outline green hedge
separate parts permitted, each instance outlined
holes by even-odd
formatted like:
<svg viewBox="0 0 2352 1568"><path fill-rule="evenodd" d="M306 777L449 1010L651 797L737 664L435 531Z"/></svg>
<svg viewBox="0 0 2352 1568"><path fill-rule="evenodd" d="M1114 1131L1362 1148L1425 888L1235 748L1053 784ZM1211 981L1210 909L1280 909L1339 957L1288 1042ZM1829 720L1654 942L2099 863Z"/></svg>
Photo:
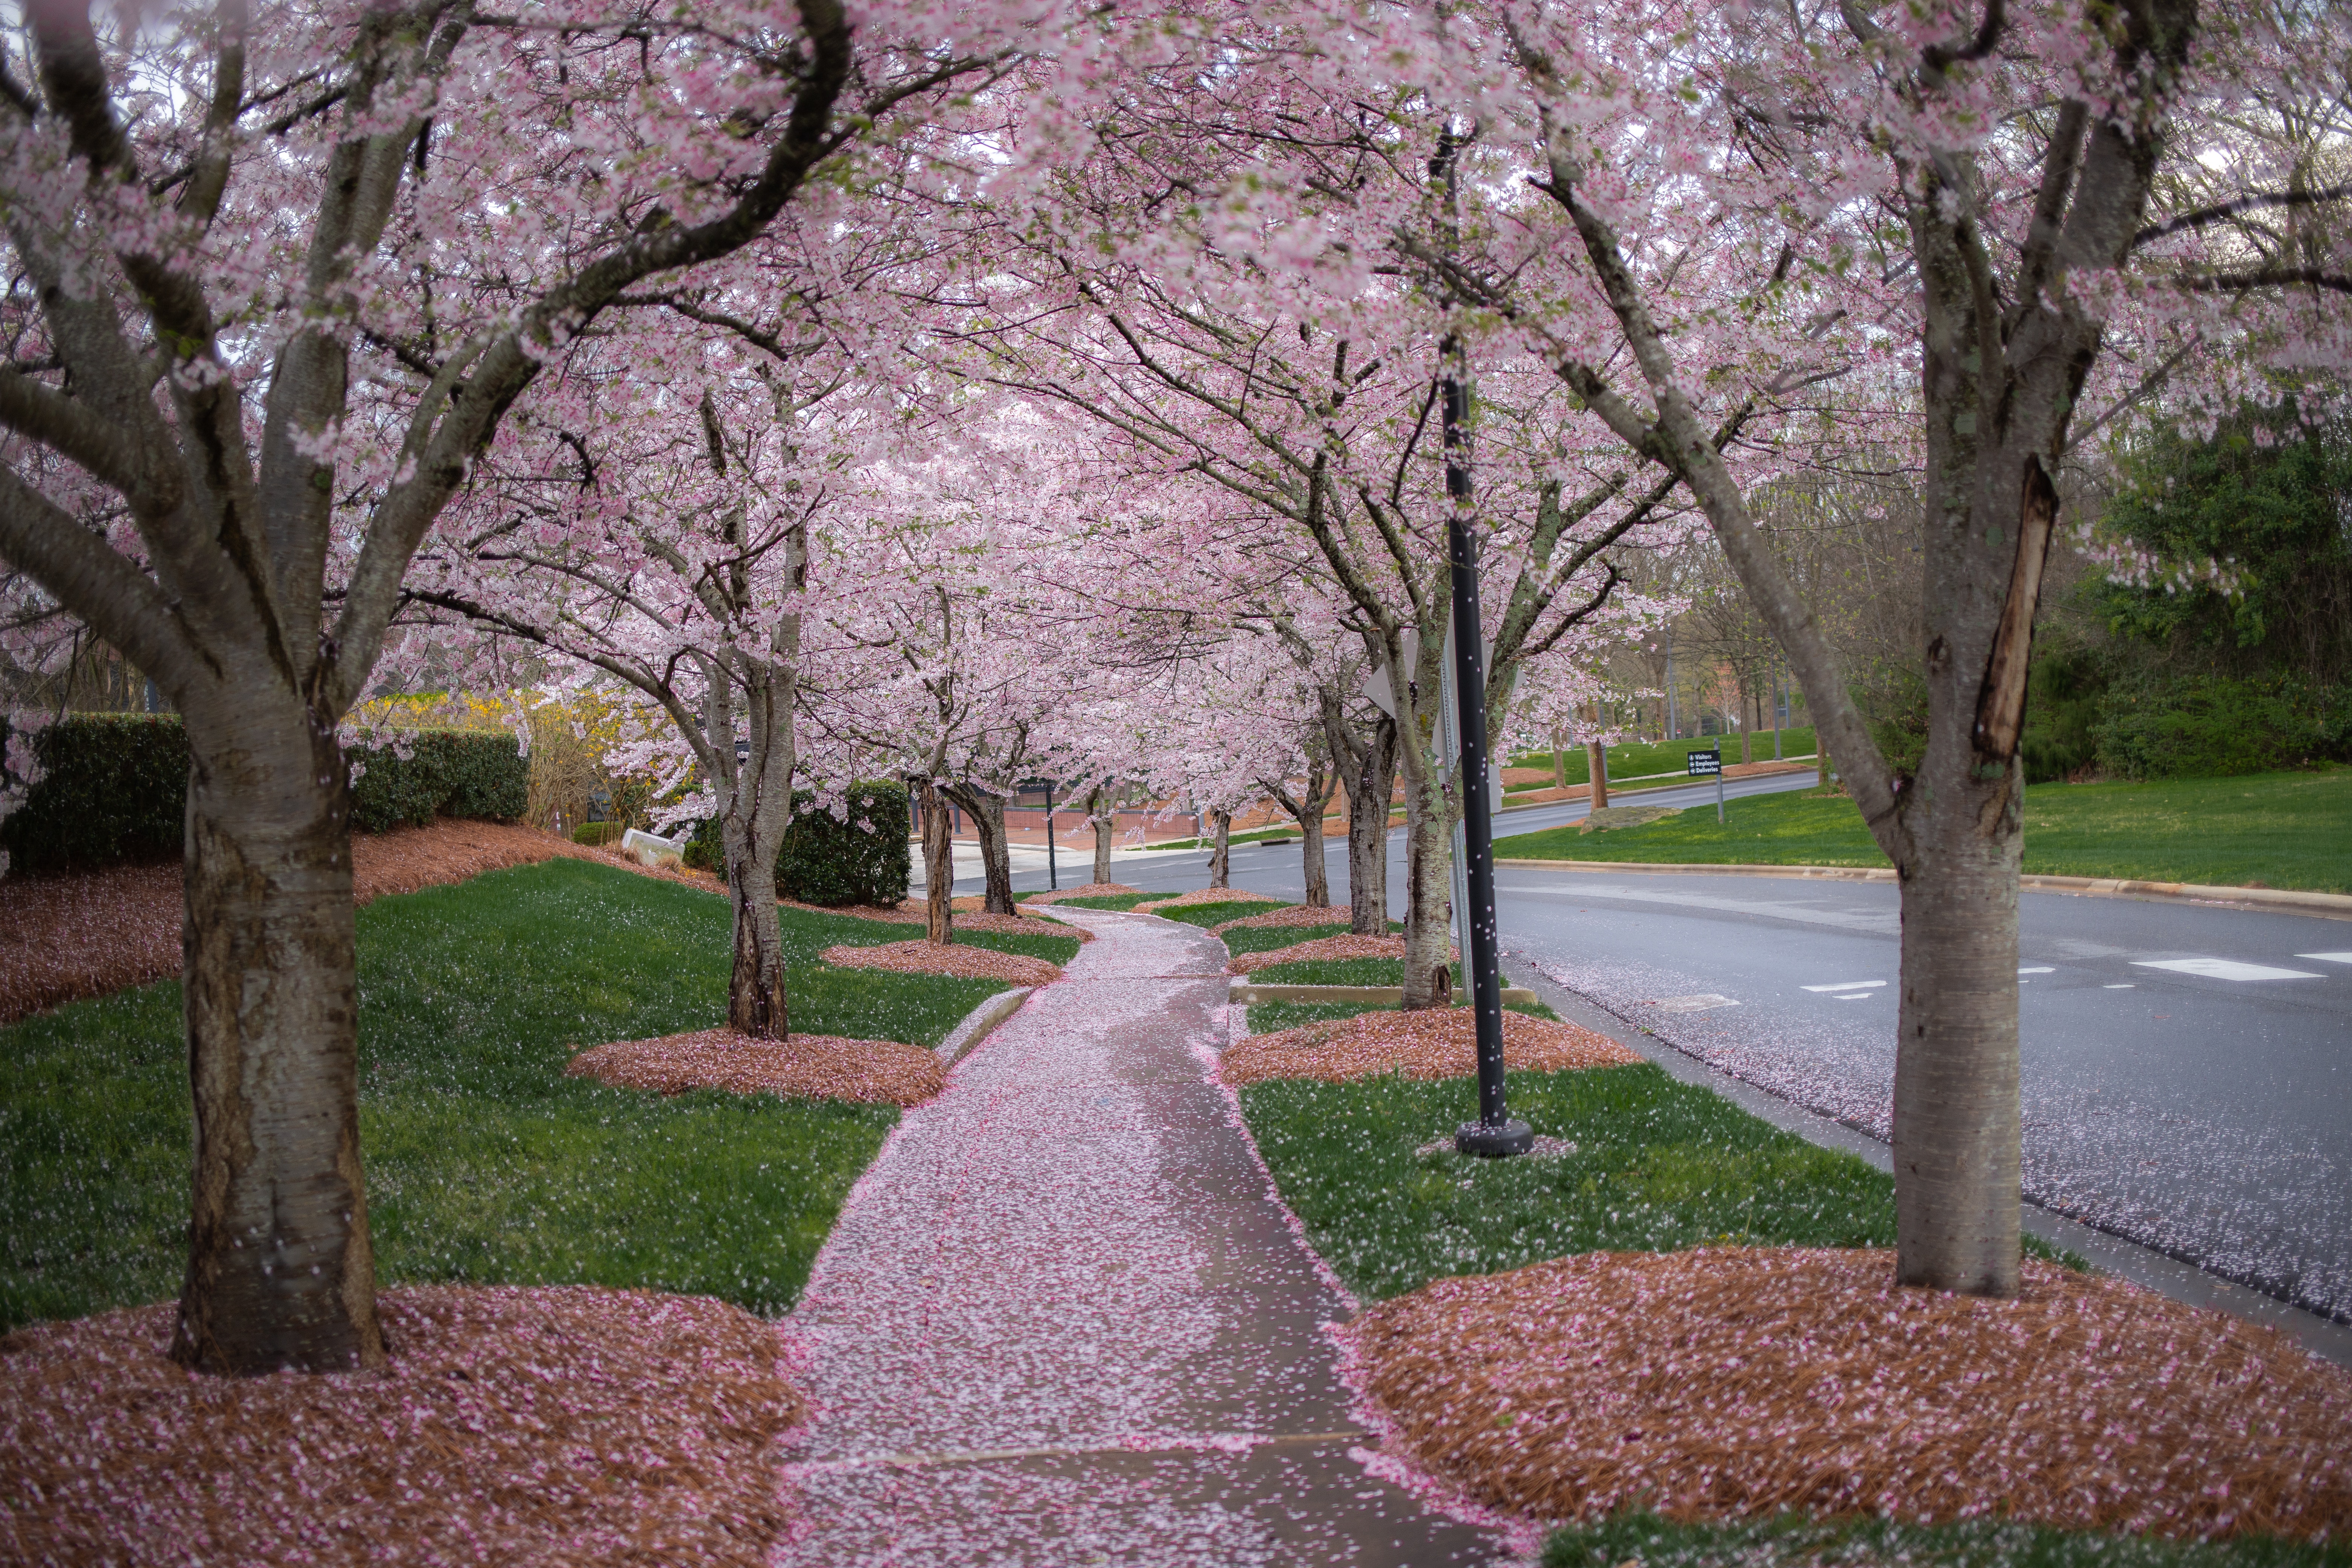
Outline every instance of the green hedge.
<svg viewBox="0 0 2352 1568"><path fill-rule="evenodd" d="M895 906L907 896L911 873L910 819L905 785L891 782L864 782L850 786L846 823L816 807L813 791L794 792L793 822L787 829L775 866L776 887L782 897L825 908L856 905ZM682 857L689 868L724 873L724 857L718 822L708 818L697 824Z"/></svg>
<svg viewBox="0 0 2352 1568"><path fill-rule="evenodd" d="M178 715L74 714L37 732L32 744L46 773L21 807L0 822L0 847L9 851L11 870L33 873L93 869L117 864L169 860L183 853L188 748ZM513 735L476 731L418 731L410 758L401 759L388 748L352 748L352 756L366 764L352 787L352 826L359 831L378 832L404 823L422 825L440 816L500 820L520 818L528 805L528 767Z"/></svg>
<svg viewBox="0 0 2352 1568"><path fill-rule="evenodd" d="M403 759L388 747L353 751L366 767L352 786L352 823L357 831L380 832L403 824L424 826L437 816L509 821L522 816L529 804L529 770L515 736L503 732L437 729L415 731L410 757Z"/></svg>
<svg viewBox="0 0 2352 1568"><path fill-rule="evenodd" d="M2228 776L2280 771L2352 755L2352 682L2323 689L2290 674L2239 679L2223 677L2137 677L2120 679L2108 689L2093 731L2100 767L2110 776L2132 780Z"/></svg>
<svg viewBox="0 0 2352 1568"><path fill-rule="evenodd" d="M816 806L812 791L793 793L793 820L786 831L776 865L777 889L783 897L823 907L855 905L894 907L907 897L910 876L909 818L906 786L894 782L866 782L849 786L846 822Z"/></svg>
<svg viewBox="0 0 2352 1568"><path fill-rule="evenodd" d="M74 714L35 732L31 746L46 774L19 808L0 821L0 847L7 850L12 873L37 873L173 859L182 854L189 756L181 721L175 714ZM7 724L0 719L0 743L4 743Z"/></svg>

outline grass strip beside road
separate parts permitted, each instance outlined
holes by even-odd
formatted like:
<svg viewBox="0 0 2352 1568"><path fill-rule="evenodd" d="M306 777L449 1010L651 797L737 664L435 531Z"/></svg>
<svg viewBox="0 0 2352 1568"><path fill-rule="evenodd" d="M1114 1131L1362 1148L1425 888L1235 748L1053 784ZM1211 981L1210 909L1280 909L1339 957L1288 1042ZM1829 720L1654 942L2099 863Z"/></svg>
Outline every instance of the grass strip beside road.
<svg viewBox="0 0 2352 1568"><path fill-rule="evenodd" d="M1559 1158L1488 1161L1414 1152L1477 1117L1475 1080L1414 1081L1395 1074L1345 1084L1270 1079L1238 1090L1244 1114L1280 1191L1318 1252L1357 1295L1370 1300L1401 1294L1443 1276L1495 1272L1549 1258L1600 1249L1660 1251L1727 1242L1844 1247L1893 1245L1893 1182L1852 1154L1819 1148L1756 1119L1705 1089L1678 1083L1654 1065L1507 1076L1511 1114L1576 1148Z"/></svg>
<svg viewBox="0 0 2352 1568"><path fill-rule="evenodd" d="M1616 780L1685 771L1688 752L1720 748L1726 763L1739 763L1738 737L1735 734L1654 743L1626 743L1607 748L1609 776ZM1814 731L1810 726L1782 730L1780 752L1785 760L1808 756L1816 750ZM1589 752L1581 745L1570 747L1564 754L1566 784L1570 786L1590 783ZM1513 768L1554 768L1553 754L1548 751L1531 751L1513 755L1507 765ZM1752 732L1749 761L1772 761L1772 732L1769 730ZM1550 782L1517 786L1529 789L1551 787Z"/></svg>
<svg viewBox="0 0 2352 1568"><path fill-rule="evenodd" d="M1646 1568L2352 1568L2352 1545L2250 1537L2201 1542L2063 1531L1989 1519L1925 1526L1860 1515L1819 1520L1798 1512L1735 1522L1684 1522L1645 1513L1627 1513L1558 1531L1549 1537L1540 1560L1543 1568L1614 1568L1630 1562Z"/></svg>
<svg viewBox="0 0 2352 1568"><path fill-rule="evenodd" d="M2023 868L2026 873L2352 893L2352 767L2215 779L2031 786L2025 795ZM1887 866L1850 799L1808 792L1744 796L1729 802L1724 825L1705 804L1643 826L1585 834L1573 826L1496 840L1497 858L1654 863Z"/></svg>
<svg viewBox="0 0 2352 1568"><path fill-rule="evenodd" d="M667 1099L562 1076L572 1054L589 1045L706 1028L725 1019L729 906L705 891L564 858L375 902L359 911L360 1112L373 1246L383 1282L589 1283L712 1295L773 1317L793 1302L844 1197L897 1119L895 1108L703 1091ZM0 1328L172 1297L184 1268L190 1118L179 984L171 981L77 1004L0 1029ZM829 944L905 940L907 926L782 910L793 1029L933 1046L998 983L824 967L814 956ZM1020 935L1016 951L1072 939Z"/></svg>

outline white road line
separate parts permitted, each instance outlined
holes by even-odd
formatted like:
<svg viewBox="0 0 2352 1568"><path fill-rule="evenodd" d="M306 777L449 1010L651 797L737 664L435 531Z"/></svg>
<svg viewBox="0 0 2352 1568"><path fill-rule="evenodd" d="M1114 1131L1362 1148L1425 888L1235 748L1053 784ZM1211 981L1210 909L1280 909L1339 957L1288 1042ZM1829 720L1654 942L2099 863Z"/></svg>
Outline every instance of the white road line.
<svg viewBox="0 0 2352 1568"><path fill-rule="evenodd" d="M2302 953L2295 955L2305 959L2352 965L2352 952L2322 952Z"/></svg>
<svg viewBox="0 0 2352 1568"><path fill-rule="evenodd" d="M2054 973L2054 967L2049 966L2034 966L2031 967L2021 967L2016 972L2021 975L2043 974Z"/></svg>
<svg viewBox="0 0 2352 1568"><path fill-rule="evenodd" d="M1808 985L1802 988L1808 991L1817 993L1840 993L1880 988L1887 984L1884 980L1828 984Z"/></svg>
<svg viewBox="0 0 2352 1568"><path fill-rule="evenodd" d="M2194 957L2166 961L2135 961L2132 965L2240 982L2325 977L2316 973L2216 958Z"/></svg>
<svg viewBox="0 0 2352 1568"><path fill-rule="evenodd" d="M1838 1002L1864 1002L1873 998L1867 992L1835 995L1830 999Z"/></svg>
<svg viewBox="0 0 2352 1568"><path fill-rule="evenodd" d="M2102 986L2106 989L2129 989L2136 988L2133 984L2126 983L2124 984L2112 984Z"/></svg>

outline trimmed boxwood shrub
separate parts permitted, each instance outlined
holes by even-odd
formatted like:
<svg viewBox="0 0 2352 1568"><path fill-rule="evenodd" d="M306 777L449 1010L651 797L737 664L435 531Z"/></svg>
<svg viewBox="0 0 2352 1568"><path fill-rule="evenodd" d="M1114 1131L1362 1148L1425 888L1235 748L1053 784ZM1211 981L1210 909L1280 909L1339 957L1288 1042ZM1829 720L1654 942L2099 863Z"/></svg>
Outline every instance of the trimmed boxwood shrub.
<svg viewBox="0 0 2352 1568"><path fill-rule="evenodd" d="M73 714L35 734L33 745L46 773L20 808L0 822L0 847L7 850L14 873L59 872L172 859L183 853L188 757L184 731L177 714ZM352 787L352 825L358 831L379 832L404 823L422 826L438 816L513 821L528 808L528 766L513 736L487 731L418 731L410 758L403 759L387 748L353 748L353 760L366 764Z"/></svg>
<svg viewBox="0 0 2352 1568"><path fill-rule="evenodd" d="M776 884L782 897L827 908L856 904L893 907L907 897L911 869L908 798L904 785L888 782L863 782L848 787L846 822L817 805L812 791L793 793L793 820L785 834L776 865Z"/></svg>
<svg viewBox="0 0 2352 1568"><path fill-rule="evenodd" d="M814 791L794 791L793 821L786 830L775 867L776 888L782 898L828 908L854 905L894 906L907 897L911 873L910 819L905 785L888 782L864 782L849 787L846 823L816 806ZM688 868L724 875L724 855L719 821L703 818L694 824L681 858Z"/></svg>
<svg viewBox="0 0 2352 1568"><path fill-rule="evenodd" d="M70 714L34 733L31 746L46 773L20 807L0 821L0 847L8 851L11 872L38 874L176 858L184 848L188 749L180 720L176 714ZM0 719L0 744L5 744L6 722Z"/></svg>
<svg viewBox="0 0 2352 1568"><path fill-rule="evenodd" d="M355 751L354 761L366 764L352 786L352 823L358 832L381 832L400 825L425 826L437 816L489 820L516 820L529 805L529 770L514 735L493 731L436 729L416 731L409 757L403 759L388 746Z"/></svg>

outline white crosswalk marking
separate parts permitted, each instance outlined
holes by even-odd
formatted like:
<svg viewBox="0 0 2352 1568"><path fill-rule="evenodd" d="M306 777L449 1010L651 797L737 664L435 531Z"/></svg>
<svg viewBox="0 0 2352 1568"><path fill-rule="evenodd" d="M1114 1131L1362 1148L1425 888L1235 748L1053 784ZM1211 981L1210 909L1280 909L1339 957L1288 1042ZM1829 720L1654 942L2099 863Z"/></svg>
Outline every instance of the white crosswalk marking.
<svg viewBox="0 0 2352 1568"><path fill-rule="evenodd" d="M2317 973L2216 958L2193 957L2165 961L2134 961L2134 967L2144 967L2240 982L2324 977Z"/></svg>
<svg viewBox="0 0 2352 1568"><path fill-rule="evenodd" d="M2043 974L2054 973L2054 966L2032 966L2020 968L2017 973L2021 975Z"/></svg>
<svg viewBox="0 0 2352 1568"><path fill-rule="evenodd" d="M2315 952L2296 954L2305 959L2352 965L2352 952Z"/></svg>
<svg viewBox="0 0 2352 1568"><path fill-rule="evenodd" d="M1883 981L1859 982L1803 986L1806 991L1818 993L1835 993L1858 991L1884 987L1886 983Z"/></svg>

